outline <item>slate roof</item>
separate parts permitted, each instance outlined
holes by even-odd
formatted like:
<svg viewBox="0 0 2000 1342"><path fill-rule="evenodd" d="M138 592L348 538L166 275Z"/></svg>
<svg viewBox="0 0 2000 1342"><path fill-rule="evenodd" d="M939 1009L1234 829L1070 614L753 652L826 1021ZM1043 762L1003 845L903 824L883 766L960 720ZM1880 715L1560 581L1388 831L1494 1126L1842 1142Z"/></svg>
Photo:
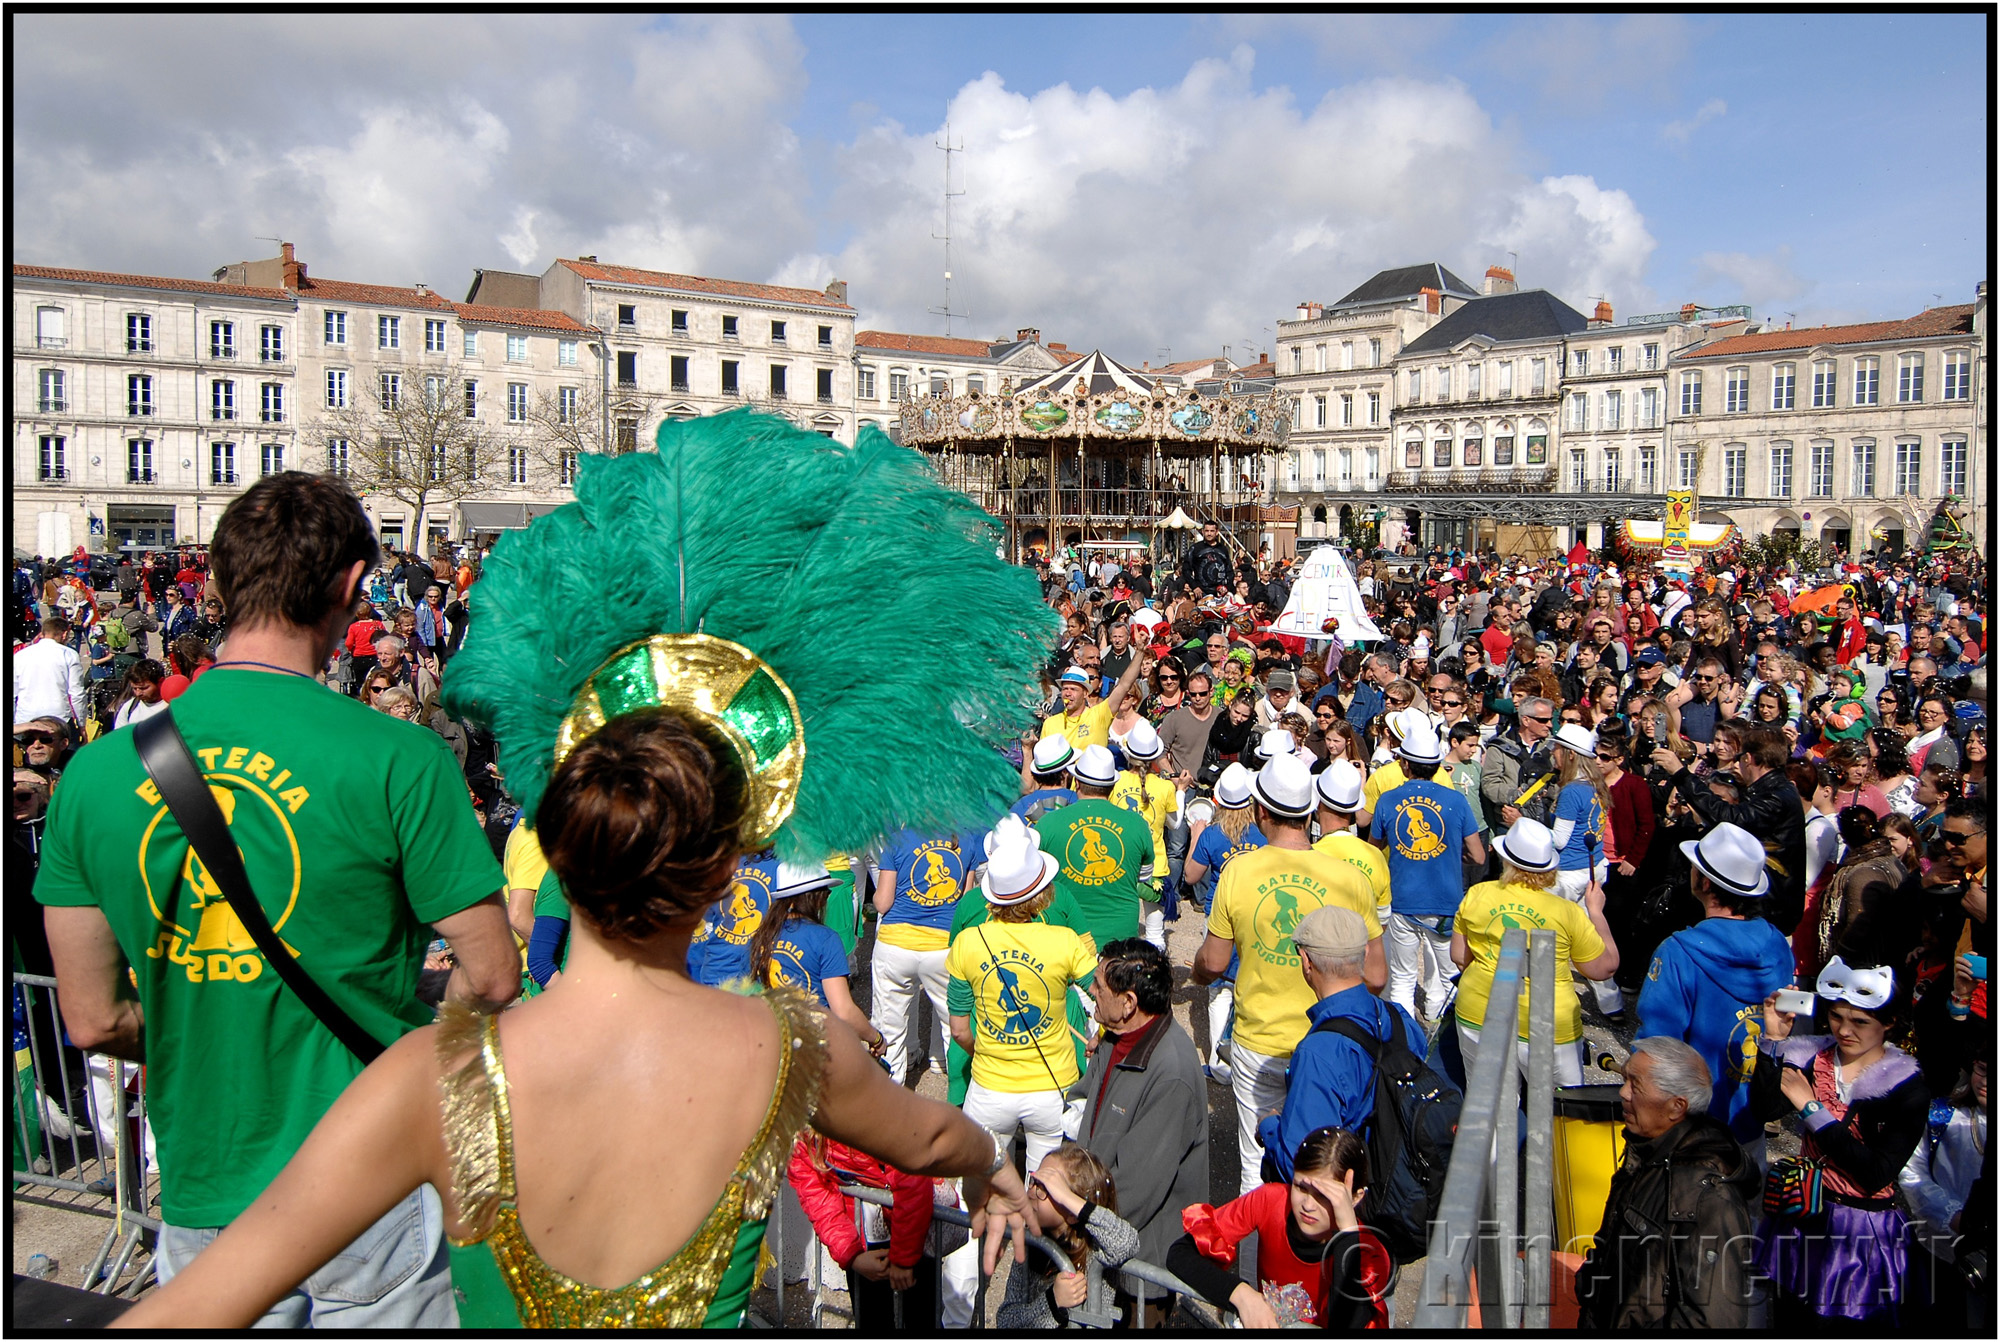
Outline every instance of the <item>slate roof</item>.
<svg viewBox="0 0 2000 1342"><path fill-rule="evenodd" d="M1405 355L1450 350L1469 338L1481 336L1497 343L1562 336L1584 331L1588 324L1585 316L1543 289L1472 299L1402 349Z"/></svg>
<svg viewBox="0 0 2000 1342"><path fill-rule="evenodd" d="M1381 271L1339 300L1336 306L1387 301L1416 296L1425 287L1475 298L1480 292L1437 262Z"/></svg>

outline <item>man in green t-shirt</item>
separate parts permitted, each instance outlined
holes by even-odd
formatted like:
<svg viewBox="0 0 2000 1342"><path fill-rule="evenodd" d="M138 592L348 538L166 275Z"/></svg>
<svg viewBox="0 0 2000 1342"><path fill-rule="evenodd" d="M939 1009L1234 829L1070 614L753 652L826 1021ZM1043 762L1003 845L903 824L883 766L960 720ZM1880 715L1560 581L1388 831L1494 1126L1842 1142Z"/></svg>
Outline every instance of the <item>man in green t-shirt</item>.
<svg viewBox="0 0 2000 1342"><path fill-rule="evenodd" d="M218 662L172 704L173 719L200 766L270 923L303 969L367 1032L387 1044L432 1019L414 993L432 928L449 940L457 962L447 993L491 1010L517 995L519 966L500 893L504 883L450 750L434 733L344 697L316 681L340 641L361 580L380 554L366 515L352 492L332 478L290 471L260 480L224 512L211 547L212 583L230 609L229 635ZM131 731L117 731L77 753L49 814L38 882L65 1025L75 1044L147 1063L149 1110L159 1152L163 1222L154 1264L163 1283L182 1268L265 1189L362 1066L266 963L140 764ZM438 1195L426 1185L265 1316L265 1325L406 1328L455 1327Z"/></svg>
<svg viewBox="0 0 2000 1342"><path fill-rule="evenodd" d="M1096 745L1084 747L1071 771L1079 800L1046 813L1035 824L1044 851L1055 856L1060 864L1055 887L1075 901L1085 920L1085 927L1098 947L1138 935L1146 902L1154 898L1153 890L1138 879L1140 870L1153 864L1155 857L1151 831L1144 816L1112 802L1109 795L1118 778L1115 762L1108 749Z"/></svg>

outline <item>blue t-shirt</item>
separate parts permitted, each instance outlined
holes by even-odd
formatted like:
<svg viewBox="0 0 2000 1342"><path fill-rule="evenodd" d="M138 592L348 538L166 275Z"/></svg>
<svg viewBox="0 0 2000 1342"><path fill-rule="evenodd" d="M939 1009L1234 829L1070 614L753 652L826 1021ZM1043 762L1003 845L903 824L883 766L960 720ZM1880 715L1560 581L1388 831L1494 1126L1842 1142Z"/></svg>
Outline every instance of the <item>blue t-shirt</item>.
<svg viewBox="0 0 2000 1342"><path fill-rule="evenodd" d="M751 974L750 943L770 911L770 892L776 880L777 860L769 851L740 861L726 895L709 909L689 946L688 973L693 980L708 986L716 986Z"/></svg>
<svg viewBox="0 0 2000 1342"><path fill-rule="evenodd" d="M1201 887L1201 898L1204 906L1211 905L1220 873L1229 860L1237 855L1266 845L1268 841L1257 826L1253 823L1244 830L1241 838L1232 843L1219 825L1211 824L1206 827L1187 858L1208 868Z"/></svg>
<svg viewBox="0 0 2000 1342"><path fill-rule="evenodd" d="M1021 818L1031 826L1047 811L1075 803L1078 799L1078 794L1070 788L1040 788L1019 798L1010 808L1011 813Z"/></svg>
<svg viewBox="0 0 2000 1342"><path fill-rule="evenodd" d="M1377 804L1373 829L1387 839L1386 854L1390 870L1392 911L1407 916L1440 916L1454 914L1466 894L1461 859L1465 837L1478 831L1478 822L1464 796L1453 787L1432 780L1412 779L1382 795Z"/></svg>
<svg viewBox="0 0 2000 1342"><path fill-rule="evenodd" d="M1589 870L1604 857L1602 838L1605 818L1602 804L1594 787L1586 781L1580 779L1562 786L1553 815L1554 821L1569 820L1574 822L1569 839L1560 852L1559 871Z"/></svg>
<svg viewBox="0 0 2000 1342"><path fill-rule="evenodd" d="M968 868L976 868L984 851L981 836L942 836L928 838L908 829L893 835L876 866L895 875L893 904L880 918L880 925L910 924L937 931L943 939L937 949L945 949L958 899L965 889ZM979 856L968 861L967 853Z"/></svg>
<svg viewBox="0 0 2000 1342"><path fill-rule="evenodd" d="M792 986L817 995L823 1006L831 1007L822 984L827 978L846 978L849 967L844 947L838 935L825 925L803 917L788 919L771 947L770 982Z"/></svg>

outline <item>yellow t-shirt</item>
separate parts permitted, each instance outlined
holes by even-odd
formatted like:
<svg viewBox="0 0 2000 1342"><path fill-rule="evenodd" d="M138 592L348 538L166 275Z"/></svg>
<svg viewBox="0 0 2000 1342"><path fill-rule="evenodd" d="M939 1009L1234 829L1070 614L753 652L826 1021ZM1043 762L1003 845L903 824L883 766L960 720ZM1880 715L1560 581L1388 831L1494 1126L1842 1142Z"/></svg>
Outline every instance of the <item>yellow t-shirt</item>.
<svg viewBox="0 0 2000 1342"><path fill-rule="evenodd" d="M969 989L975 1043L970 1080L991 1090L1014 1094L1066 1089L1079 1079L1076 1051L1070 1040L1066 999L1072 985L1093 974L1098 960L1087 939L1068 927L1041 923L1014 924L990 920L956 935L946 961L949 995L963 1002Z"/></svg>
<svg viewBox="0 0 2000 1342"><path fill-rule="evenodd" d="M1043 721L1041 737L1046 738L1053 735L1065 736L1078 752L1092 744L1109 747L1109 728L1115 712L1108 700L1086 706L1079 714L1071 715L1066 712L1059 712Z"/></svg>
<svg viewBox="0 0 2000 1342"><path fill-rule="evenodd" d="M1338 856L1315 850L1293 850L1267 846L1235 855L1222 870L1209 916L1208 932L1236 944L1240 957L1235 996L1236 1023L1233 1036L1246 1048L1269 1057L1288 1057L1309 1028L1306 1012L1316 998L1301 974L1299 957L1290 932L1309 912L1334 903L1360 914L1371 938L1381 936L1375 890L1365 875Z"/></svg>
<svg viewBox="0 0 2000 1342"><path fill-rule="evenodd" d="M1154 862L1142 866L1140 876L1145 878L1165 869L1166 857L1164 826L1176 807L1177 793L1174 784L1157 774L1140 775L1130 771L1120 771L1110 794L1111 803L1142 814L1151 832L1154 849Z"/></svg>
<svg viewBox="0 0 2000 1342"><path fill-rule="evenodd" d="M1368 879L1374 891L1378 911L1387 911L1391 904L1389 868L1383 850L1347 830L1321 837L1314 845L1315 851L1331 854L1359 869Z"/></svg>
<svg viewBox="0 0 2000 1342"><path fill-rule="evenodd" d="M1570 971L1573 961L1594 959L1607 949L1584 908L1556 893L1514 883L1490 881L1469 888L1458 910L1456 927L1464 936L1473 957L1460 976L1456 1005L1458 1018L1477 1029L1486 1012L1503 934L1511 927L1556 932L1556 1044L1573 1043L1581 1034L1580 1013ZM1519 1001L1519 1039L1528 1038L1528 986L1524 978Z"/></svg>
<svg viewBox="0 0 2000 1342"><path fill-rule="evenodd" d="M1376 811L1381 795L1409 781L1398 760L1393 760L1371 773L1364 784L1363 804L1371 812Z"/></svg>
<svg viewBox="0 0 2000 1342"><path fill-rule="evenodd" d="M508 892L517 889L539 890L549 868L533 829L525 822L514 825L503 848L503 868L505 885ZM526 969L527 943L515 934L524 973Z"/></svg>
<svg viewBox="0 0 2000 1342"><path fill-rule="evenodd" d="M534 830L525 823L514 825L503 849L503 868L506 886L510 890L519 888L537 890L548 870L548 864L544 857Z"/></svg>

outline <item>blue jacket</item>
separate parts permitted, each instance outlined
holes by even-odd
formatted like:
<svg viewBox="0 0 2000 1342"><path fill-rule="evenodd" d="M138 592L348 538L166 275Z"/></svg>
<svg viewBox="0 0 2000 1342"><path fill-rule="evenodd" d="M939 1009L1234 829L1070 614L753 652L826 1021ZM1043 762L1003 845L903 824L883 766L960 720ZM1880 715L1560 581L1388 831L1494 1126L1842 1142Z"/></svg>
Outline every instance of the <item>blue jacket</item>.
<svg viewBox="0 0 2000 1342"><path fill-rule="evenodd" d="M1356 985L1315 1002L1308 1010L1309 1030L1292 1055L1287 1068L1287 1094L1281 1114L1262 1118L1257 1135L1272 1155L1283 1180L1291 1178L1293 1157L1303 1140L1318 1128L1332 1125L1363 1133L1374 1119L1374 1063L1358 1044L1338 1034L1311 1030L1327 1018L1352 1018L1377 1037L1386 1039L1394 1021L1400 1021L1412 1052L1423 1058L1428 1047L1424 1032L1403 1008L1373 995L1365 985Z"/></svg>
<svg viewBox="0 0 2000 1342"><path fill-rule="evenodd" d="M1738 1142L1750 1142L1762 1133L1763 1125L1749 1112L1750 1086L1762 1033L1762 1001L1771 993L1794 984L1795 962L1791 945L1782 932L1764 918L1710 918L1667 939L1655 955L1636 1004L1640 1023L1634 1038L1665 1036L1682 1040L1699 1052L1708 1064L1714 1088L1710 1114L1727 1123Z"/></svg>
<svg viewBox="0 0 2000 1342"><path fill-rule="evenodd" d="M1346 720L1364 732L1372 722L1384 709L1386 701L1383 691L1378 687L1364 680L1357 683L1349 705Z"/></svg>

